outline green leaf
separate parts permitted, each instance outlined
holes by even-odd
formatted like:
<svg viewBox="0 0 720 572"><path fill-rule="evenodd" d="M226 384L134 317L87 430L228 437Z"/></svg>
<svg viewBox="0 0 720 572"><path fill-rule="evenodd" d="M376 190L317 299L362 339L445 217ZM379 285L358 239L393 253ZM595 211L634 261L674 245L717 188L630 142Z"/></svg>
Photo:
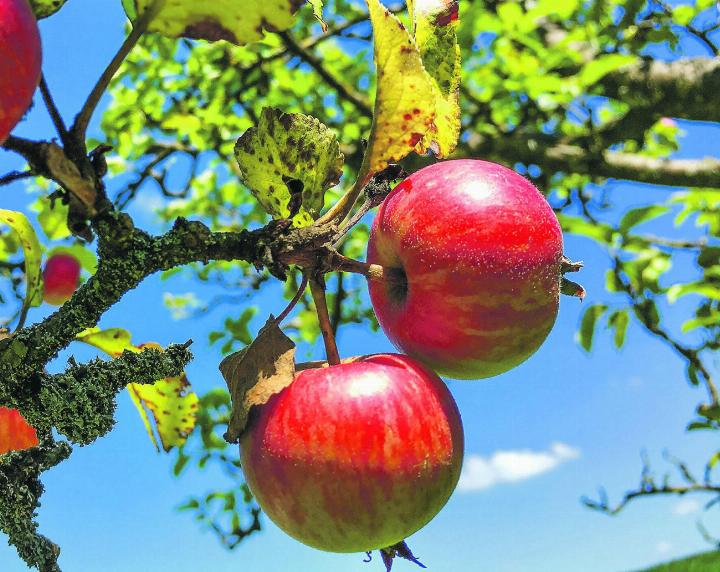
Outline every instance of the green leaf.
<svg viewBox="0 0 720 572"><path fill-rule="evenodd" d="M8 210L0 209L0 222L10 227L18 235L25 257L24 269L26 278L26 290L22 308L22 316L26 315L29 308L40 301L42 284L41 275L41 248L35 231L26 216L22 213Z"/></svg>
<svg viewBox="0 0 720 572"><path fill-rule="evenodd" d="M51 16L63 7L67 0L30 0L30 3L37 19L45 18Z"/></svg>
<svg viewBox="0 0 720 572"><path fill-rule="evenodd" d="M588 307L585 311L582 318L579 332L578 333L578 340L582 347L588 352L591 350L597 321L608 309L607 305L596 304Z"/></svg>
<svg viewBox="0 0 720 572"><path fill-rule="evenodd" d="M434 126L418 144L417 151L422 154L431 149L437 157L443 158L449 155L456 147L461 127L461 113L459 103L459 95L461 68L460 48L458 42L457 31L459 23L458 14L459 4L457 0L415 0L412 4L415 38L425 68L436 87L435 100L436 104Z"/></svg>
<svg viewBox="0 0 720 572"><path fill-rule="evenodd" d="M436 104L436 87L423 66L422 58L415 43L402 23L377 0L367 0L374 34L374 53L377 72L377 91L372 125L365 156L361 170L365 179L358 182L363 183L372 175L385 169L390 162L396 162L407 156L418 144L434 125Z"/></svg>
<svg viewBox="0 0 720 572"><path fill-rule="evenodd" d="M614 345L619 349L624 345L627 329L629 322L629 315L627 310L620 310L612 313L608 318L608 327L614 330Z"/></svg>
<svg viewBox="0 0 720 572"><path fill-rule="evenodd" d="M580 72L579 79L582 85L589 86L595 84L606 75L618 69L634 62L637 58L636 56L624 54L607 54L596 57L587 63Z"/></svg>
<svg viewBox="0 0 720 572"><path fill-rule="evenodd" d="M673 8L672 12L673 20L679 25L683 26L687 26L692 20L695 17L696 13L695 7L688 5L681 5Z"/></svg>
<svg viewBox="0 0 720 572"><path fill-rule="evenodd" d="M290 214L292 181L299 182L298 190L301 194L302 202L293 220L296 226L310 225L323 207L325 191L338 183L341 175L344 158L339 149L339 144L333 132L315 118L297 113L287 113L271 108L264 108L258 126L250 129L241 136L235 147L235 155L241 172L240 177L266 211L275 218L287 218Z"/></svg>
<svg viewBox="0 0 720 572"><path fill-rule="evenodd" d="M720 284L714 284L702 281L683 284L677 284L670 287L667 292L667 297L669 302L672 303L681 297L692 294L702 296L709 299L720 300Z"/></svg>
<svg viewBox="0 0 720 572"><path fill-rule="evenodd" d="M668 212L670 208L659 205L651 205L628 210L621 219L619 227L621 233L626 234L629 230L638 225L658 217Z"/></svg>
<svg viewBox="0 0 720 572"><path fill-rule="evenodd" d="M323 0L307 0L311 5L313 9L313 14L320 24L324 32L326 32L328 28L326 24L323 19Z"/></svg>
<svg viewBox="0 0 720 572"><path fill-rule="evenodd" d="M240 2L236 0L215 0L200 2L193 0L121 0L129 19L133 20L157 3L158 12L150 24L149 31L157 32L169 37L183 37L213 41L224 40L240 45L257 41L263 38L265 30L282 31L291 27L293 23L293 16L300 4L295 0L264 0L260 2Z"/></svg>

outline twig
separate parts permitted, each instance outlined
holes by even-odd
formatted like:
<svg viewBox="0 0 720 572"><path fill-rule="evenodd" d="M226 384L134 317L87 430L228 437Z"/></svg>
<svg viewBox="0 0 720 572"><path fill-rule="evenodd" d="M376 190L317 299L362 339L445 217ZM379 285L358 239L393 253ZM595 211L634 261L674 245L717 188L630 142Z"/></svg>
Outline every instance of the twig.
<svg viewBox="0 0 720 572"><path fill-rule="evenodd" d="M296 293L292 299L281 313L276 319L276 324L278 325L287 317L297 304L302 297L307 287L308 283L308 278L307 274L303 274L302 280L300 285Z"/></svg>
<svg viewBox="0 0 720 572"><path fill-rule="evenodd" d="M46 81L46 77L42 74L39 87L46 107L57 132L63 144L67 144L69 137L68 131L64 121L56 105Z"/></svg>
<svg viewBox="0 0 720 572"><path fill-rule="evenodd" d="M16 181L34 177L36 174L33 170L29 170L21 172L17 171L12 172L0 177L0 186L5 186L10 184Z"/></svg>
<svg viewBox="0 0 720 572"><path fill-rule="evenodd" d="M75 121L71 130L72 135L79 141L84 141L89 123L95 110L111 81L127 57L145 32L161 6L161 2L155 0L135 22L130 33L93 88Z"/></svg>

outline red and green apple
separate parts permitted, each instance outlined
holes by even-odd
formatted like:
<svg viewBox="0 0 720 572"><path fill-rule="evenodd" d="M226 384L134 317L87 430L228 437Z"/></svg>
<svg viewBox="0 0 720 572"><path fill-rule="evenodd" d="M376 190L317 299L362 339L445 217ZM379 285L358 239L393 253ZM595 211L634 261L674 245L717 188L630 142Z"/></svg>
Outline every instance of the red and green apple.
<svg viewBox="0 0 720 572"><path fill-rule="evenodd" d="M241 439L242 466L249 486L260 506L275 524L291 536L312 547L330 552L365 552L394 545L426 525L447 502L459 479L463 455L463 430L457 406L444 383L434 372L407 356L387 354L362 357L333 366L299 371L291 385L254 411L248 428Z"/></svg>
<svg viewBox="0 0 720 572"><path fill-rule="evenodd" d="M563 245L561 229L555 214L542 194L524 177L501 165L479 160L454 160L434 164L414 173L395 188L383 202L373 223L368 248L368 262L392 268L401 280L369 283L371 301L381 327L396 347L430 366L441 375L461 379L487 378L506 372L526 360L540 347L554 324L558 310Z"/></svg>
<svg viewBox="0 0 720 572"><path fill-rule="evenodd" d="M9 134L23 116L30 105L41 74L41 43L36 19L27 0L0 0L0 145L6 140Z"/></svg>

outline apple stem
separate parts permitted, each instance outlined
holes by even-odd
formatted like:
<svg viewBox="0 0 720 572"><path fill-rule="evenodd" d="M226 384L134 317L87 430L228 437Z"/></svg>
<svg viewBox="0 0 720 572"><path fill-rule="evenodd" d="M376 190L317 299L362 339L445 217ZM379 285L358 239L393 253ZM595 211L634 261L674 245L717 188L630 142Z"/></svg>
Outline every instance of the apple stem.
<svg viewBox="0 0 720 572"><path fill-rule="evenodd" d="M336 255L338 269L347 272L365 275L368 280L376 281L402 283L406 283L406 278L403 271L397 268L388 267L377 264L373 264L356 260L339 254Z"/></svg>
<svg viewBox="0 0 720 572"><path fill-rule="evenodd" d="M306 290L309 280L307 274L304 274L300 285L295 295L286 307L276 319L276 324L279 325L287 317L297 304Z"/></svg>
<svg viewBox="0 0 720 572"><path fill-rule="evenodd" d="M340 359L329 315L325 293L324 279L321 275L317 275L313 273L309 279L310 288L315 305L324 342L328 362L331 366L340 364Z"/></svg>

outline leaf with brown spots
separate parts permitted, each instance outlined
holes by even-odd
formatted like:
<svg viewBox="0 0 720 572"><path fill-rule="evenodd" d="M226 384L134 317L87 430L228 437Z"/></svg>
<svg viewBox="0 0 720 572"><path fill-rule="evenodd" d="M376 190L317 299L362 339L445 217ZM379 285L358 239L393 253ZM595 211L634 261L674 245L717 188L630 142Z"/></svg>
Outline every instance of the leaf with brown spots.
<svg viewBox="0 0 720 572"><path fill-rule="evenodd" d="M262 112L258 125L246 131L239 139L235 147L235 153L243 181L267 212L275 218L287 218L291 215L291 202L293 186L300 192L301 202L292 204L297 209L292 221L297 226L309 226L319 215L324 203L324 192L337 184L341 176L344 160L335 134L323 124L313 117L297 113L285 113L275 108L265 108Z"/></svg>
<svg viewBox="0 0 720 572"><path fill-rule="evenodd" d="M199 400L195 393L188 392L190 385L185 374L178 377L165 378L152 385L136 384L129 384L128 389L132 399L138 409L149 410L153 417L161 445L164 451L168 452L174 447L182 445L195 427L197 409ZM151 430L150 424L146 420L146 426L153 442L158 446L157 441ZM146 413L143 417L147 419Z"/></svg>
<svg viewBox="0 0 720 572"><path fill-rule="evenodd" d="M237 442L247 423L251 407L265 404L271 397L290 385L295 378L295 345L280 329L274 317L270 316L254 341L244 349L225 358L220 365L220 370L227 383L232 398L233 408L231 417L225 437L227 441L233 443Z"/></svg>
<svg viewBox="0 0 720 572"><path fill-rule="evenodd" d="M39 442L35 429L29 425L17 410L4 407L0 407L0 454L28 449L36 446Z"/></svg>
<svg viewBox="0 0 720 572"><path fill-rule="evenodd" d="M24 268L26 280L26 291L21 313L24 318L31 306L40 304L42 300L41 257L41 247L34 229L27 218L23 213L0 209L0 223L7 225L16 233L20 241L24 254Z"/></svg>
<svg viewBox="0 0 720 572"><path fill-rule="evenodd" d="M157 32L170 37L184 37L212 41L225 40L238 45L245 45L262 39L266 31L283 31L292 26L294 13L303 2L296 0L264 0L260 2L249 2L234 0L215 0L207 1L185 0L121 0L129 18L133 21L147 9L153 7L155 2L159 2L158 12L150 24L149 31Z"/></svg>
<svg viewBox="0 0 720 572"><path fill-rule="evenodd" d="M456 148L461 128L461 115L459 103L459 94L461 70L461 60L457 34L459 22L459 0L413 0L407 4L414 23L415 40L420 52L424 66L435 85L435 105L436 113L433 127L418 144L417 149L418 153L425 153L431 149L440 159L447 156Z"/></svg>
<svg viewBox="0 0 720 572"><path fill-rule="evenodd" d="M426 135L433 125L436 107L433 82L424 68L420 54L414 41L403 24L377 0L367 0L374 33L374 50L377 73L377 89L372 126L362 170L363 184L372 175L381 171L391 162L396 162L407 156Z"/></svg>
<svg viewBox="0 0 720 572"><path fill-rule="evenodd" d="M195 427L198 398L194 393L187 391L190 385L184 373L180 376L162 379L152 384L138 384L130 383L127 387L131 398L139 413L151 440L159 452L161 447L167 452L172 448L182 444ZM161 345L154 343L149 343L136 346L132 344L130 331L118 328L105 329L91 328L77 335L75 339L93 346L113 357L118 357L125 351L140 352L147 348L163 350ZM152 414L157 432L157 437L149 417L148 411Z"/></svg>

